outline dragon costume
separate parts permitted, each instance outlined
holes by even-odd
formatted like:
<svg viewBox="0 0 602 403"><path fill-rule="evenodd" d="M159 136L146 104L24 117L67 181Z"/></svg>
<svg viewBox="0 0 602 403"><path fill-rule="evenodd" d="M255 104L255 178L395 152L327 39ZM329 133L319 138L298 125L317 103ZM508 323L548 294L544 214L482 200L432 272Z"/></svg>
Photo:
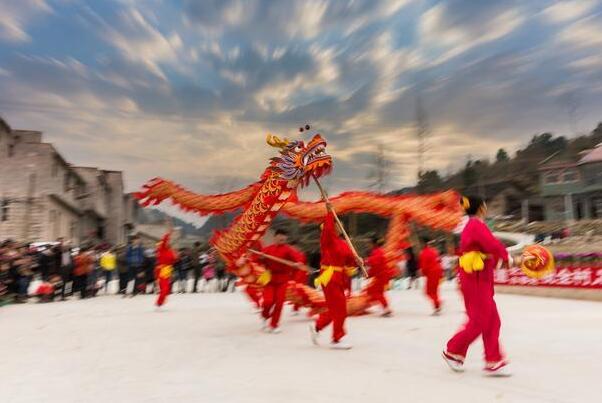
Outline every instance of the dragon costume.
<svg viewBox="0 0 602 403"><path fill-rule="evenodd" d="M227 229L215 233L210 242L225 261L228 269L245 283L255 285L264 268L248 259L243 265L240 258L247 253L252 244L261 238L269 227L273 219L279 212L304 222L322 222L327 212L323 202L302 202L297 199L297 187L307 185L312 177L319 178L329 173L332 168L332 157L326 153L327 142L317 133L308 143L298 140L281 139L269 134L266 143L280 150L279 155L271 159L260 180L241 190L217 195L202 195L189 191L170 181L158 178L149 181L137 195L143 206L156 205L168 199L185 211L197 213L201 215L220 214L239 209L243 210ZM364 192L348 192L329 199L337 213L370 213L391 219L383 248L387 264L394 270L397 264L403 257L403 250L408 244L409 222L439 230L450 231L458 225L462 216L458 194L452 191L429 195L407 195L395 196ZM316 314L324 308L324 299L321 293L303 284L296 283L289 289L288 298L295 303L312 308ZM372 303L366 291L348 299L348 314L361 314Z"/></svg>

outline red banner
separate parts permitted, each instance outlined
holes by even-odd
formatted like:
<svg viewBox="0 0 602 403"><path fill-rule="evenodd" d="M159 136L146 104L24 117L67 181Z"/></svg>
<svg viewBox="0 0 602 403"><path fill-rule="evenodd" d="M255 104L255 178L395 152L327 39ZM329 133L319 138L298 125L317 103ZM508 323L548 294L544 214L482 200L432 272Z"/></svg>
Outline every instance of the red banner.
<svg viewBox="0 0 602 403"><path fill-rule="evenodd" d="M576 267L569 266L565 267L559 267L552 273L544 278L538 279L527 277L520 268L512 268L508 270L501 268L495 271L495 284L500 285L523 286L554 287L589 288L602 289L602 267L598 266L584 267Z"/></svg>

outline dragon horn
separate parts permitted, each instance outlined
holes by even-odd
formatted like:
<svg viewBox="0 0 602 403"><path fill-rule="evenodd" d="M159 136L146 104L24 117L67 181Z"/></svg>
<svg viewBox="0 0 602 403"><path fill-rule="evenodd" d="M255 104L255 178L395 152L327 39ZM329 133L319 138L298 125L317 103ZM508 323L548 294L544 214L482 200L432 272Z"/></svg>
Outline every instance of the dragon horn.
<svg viewBox="0 0 602 403"><path fill-rule="evenodd" d="M281 139L275 135L272 135L268 133L266 140L267 144L273 147L278 148L283 148L287 146L289 144L290 140L286 139L287 138Z"/></svg>

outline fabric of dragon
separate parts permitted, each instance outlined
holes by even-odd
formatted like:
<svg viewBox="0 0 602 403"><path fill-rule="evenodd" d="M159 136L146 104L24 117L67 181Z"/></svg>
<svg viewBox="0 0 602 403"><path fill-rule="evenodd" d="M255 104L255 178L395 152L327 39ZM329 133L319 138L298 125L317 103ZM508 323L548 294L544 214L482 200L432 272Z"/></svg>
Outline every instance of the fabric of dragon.
<svg viewBox="0 0 602 403"><path fill-rule="evenodd" d="M264 235L273 219L279 212L304 222L321 222L327 213L323 201L311 202L299 201L297 197L298 186L307 186L312 177L319 178L331 172L332 158L326 152L326 141L317 133L307 144L299 140L283 140L269 134L267 140L269 145L280 149L280 155L271 159L269 165L263 173L259 181L241 190L217 195L202 195L189 191L170 181L158 178L149 181L137 195L143 206L156 205L168 199L185 211L195 212L201 215L221 214L239 209L243 210L227 229L215 233L210 242L226 263L228 270L239 277L243 283L255 285L264 268L248 260L241 259L252 245ZM450 191L429 195L411 195L393 196L367 192L348 192L329 199L338 214L353 213L370 213L388 218L390 222L385 239L384 249L390 269L395 272L397 263L403 259L403 249L409 245L410 222L437 230L451 231L460 223L462 213L457 192ZM291 283L287 298L310 308L314 314L324 308L324 300L321 293L305 284ZM366 292L369 283L360 293L349 298L348 311L350 315L363 313L372 303Z"/></svg>

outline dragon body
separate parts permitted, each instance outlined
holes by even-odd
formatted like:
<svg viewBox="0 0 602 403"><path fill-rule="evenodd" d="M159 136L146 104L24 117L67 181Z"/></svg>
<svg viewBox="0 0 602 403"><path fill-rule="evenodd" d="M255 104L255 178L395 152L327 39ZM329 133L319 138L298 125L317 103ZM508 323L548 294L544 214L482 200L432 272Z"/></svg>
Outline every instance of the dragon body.
<svg viewBox="0 0 602 403"><path fill-rule="evenodd" d="M256 285L263 268L248 260L241 264L241 257L265 234L275 216L280 212L304 222L321 222L327 213L324 202L302 202L297 199L297 187L307 185L312 177L318 178L330 172L333 159L325 152L326 142L318 133L309 142L282 140L275 136L268 136L268 144L280 149L280 154L272 159L258 182L238 191L216 195L200 195L187 190L172 182L158 178L149 181L137 195L144 206L156 205L168 199L185 211L192 211L201 215L220 214L239 209L243 210L227 229L216 232L210 242L227 264L228 269L248 285ZM408 238L410 234L409 223L414 222L437 230L450 231L457 226L462 216L457 193L450 191L431 195L413 195L393 196L364 192L348 192L329 199L338 214L355 212L370 213L391 219L383 247L391 269L395 270L397 262L403 259L403 249L409 245ZM302 284L293 284L288 295L290 299L309 307L316 313L325 307L323 296L314 289ZM371 303L366 291L362 292L348 299L348 313L353 314L363 313Z"/></svg>

